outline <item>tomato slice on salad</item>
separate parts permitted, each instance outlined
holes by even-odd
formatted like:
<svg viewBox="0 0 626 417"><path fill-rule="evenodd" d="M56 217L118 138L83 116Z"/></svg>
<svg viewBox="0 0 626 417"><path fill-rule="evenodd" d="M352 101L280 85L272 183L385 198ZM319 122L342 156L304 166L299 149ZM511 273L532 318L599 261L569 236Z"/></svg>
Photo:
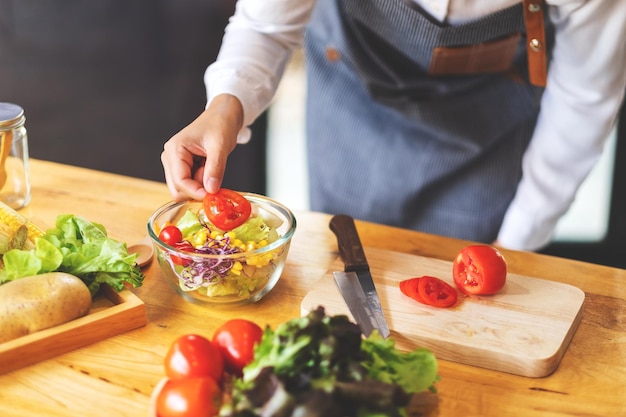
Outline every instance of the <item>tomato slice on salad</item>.
<svg viewBox="0 0 626 417"><path fill-rule="evenodd" d="M405 280L400 282L400 288L403 293L421 303L427 305L444 308L453 306L458 301L458 294L455 288L450 285L446 282L438 278L430 276L424 276Z"/></svg>
<svg viewBox="0 0 626 417"><path fill-rule="evenodd" d="M216 193L206 195L203 201L203 206L206 214L211 223L220 229L226 231L231 230L243 224L249 217L251 213L251 203L242 195L235 191L222 188Z"/></svg>

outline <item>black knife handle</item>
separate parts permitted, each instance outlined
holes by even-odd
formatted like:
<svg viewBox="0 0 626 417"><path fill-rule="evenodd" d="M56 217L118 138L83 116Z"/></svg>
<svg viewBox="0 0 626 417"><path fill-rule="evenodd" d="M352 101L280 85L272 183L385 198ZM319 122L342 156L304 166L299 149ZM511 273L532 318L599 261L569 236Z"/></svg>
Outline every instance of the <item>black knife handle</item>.
<svg viewBox="0 0 626 417"><path fill-rule="evenodd" d="M341 214L332 217L329 224L330 229L335 235L337 239L338 247L341 256L345 266L345 272L369 271L369 267L362 246L353 218L347 215Z"/></svg>

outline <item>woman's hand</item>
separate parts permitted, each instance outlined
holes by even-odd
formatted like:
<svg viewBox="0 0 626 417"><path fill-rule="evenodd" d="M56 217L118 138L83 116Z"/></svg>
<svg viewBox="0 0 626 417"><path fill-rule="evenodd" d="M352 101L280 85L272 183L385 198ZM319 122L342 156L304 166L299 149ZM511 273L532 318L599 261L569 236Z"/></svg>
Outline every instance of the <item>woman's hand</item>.
<svg viewBox="0 0 626 417"><path fill-rule="evenodd" d="M200 116L165 143L161 158L164 169L165 177L172 198L177 201L189 199L200 200L208 193L216 193L221 186L228 156L236 146L238 133L242 127L243 119L243 109L238 99L231 95L223 94L214 98L206 109Z"/></svg>

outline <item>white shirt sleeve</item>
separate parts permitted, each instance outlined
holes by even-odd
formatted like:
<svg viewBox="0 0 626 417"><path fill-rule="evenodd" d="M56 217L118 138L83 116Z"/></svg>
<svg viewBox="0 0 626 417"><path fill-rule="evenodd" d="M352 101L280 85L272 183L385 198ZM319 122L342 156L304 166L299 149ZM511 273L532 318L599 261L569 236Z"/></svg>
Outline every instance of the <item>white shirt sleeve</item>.
<svg viewBox="0 0 626 417"><path fill-rule="evenodd" d="M523 160L523 176L513 200L508 209L497 239L504 247L523 250L536 250L549 243L557 222L573 202L576 191L602 153L604 145L615 122L626 87L626 0L548 0L550 16L556 27L556 39L545 91L541 103L541 112L532 138Z"/></svg>
<svg viewBox="0 0 626 417"><path fill-rule="evenodd" d="M243 143L249 141L249 126L269 105L274 96L287 63L293 50L302 46L305 28L316 0L238 0L235 12L228 23L217 60L206 69L205 76L205 83L207 90L207 106L215 96L226 93L234 95L240 100L244 113L244 127L239 135L238 142Z"/></svg>
<svg viewBox="0 0 626 417"><path fill-rule="evenodd" d="M557 222L570 206L580 185L598 159L613 126L626 89L626 0L546 0L556 31L555 47L548 74L547 87L542 98L540 115L532 138L523 160L523 176L515 196L506 213L498 237L499 244L512 249L535 250L547 244L552 236ZM244 126L248 126L269 106L293 50L302 46L304 32L316 0L238 0L236 10L227 27L218 58L205 72L208 104L217 94L228 93L238 97L244 109ZM438 5L451 20L460 21L477 13L463 0L448 0ZM241 144L249 139L249 131L244 127L238 140ZM494 7L505 7L518 0L500 0Z"/></svg>

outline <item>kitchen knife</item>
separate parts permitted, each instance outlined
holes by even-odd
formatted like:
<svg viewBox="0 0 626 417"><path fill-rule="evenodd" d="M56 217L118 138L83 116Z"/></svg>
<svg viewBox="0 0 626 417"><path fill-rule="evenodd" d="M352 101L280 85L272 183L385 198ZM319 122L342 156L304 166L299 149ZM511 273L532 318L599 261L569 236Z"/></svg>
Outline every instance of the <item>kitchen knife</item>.
<svg viewBox="0 0 626 417"><path fill-rule="evenodd" d="M340 214L332 217L329 226L337 239L339 251L344 263L344 272L333 272L334 277L340 291L349 309L364 335L368 337L375 328L386 339L390 333L369 268L353 218L347 215Z"/></svg>

